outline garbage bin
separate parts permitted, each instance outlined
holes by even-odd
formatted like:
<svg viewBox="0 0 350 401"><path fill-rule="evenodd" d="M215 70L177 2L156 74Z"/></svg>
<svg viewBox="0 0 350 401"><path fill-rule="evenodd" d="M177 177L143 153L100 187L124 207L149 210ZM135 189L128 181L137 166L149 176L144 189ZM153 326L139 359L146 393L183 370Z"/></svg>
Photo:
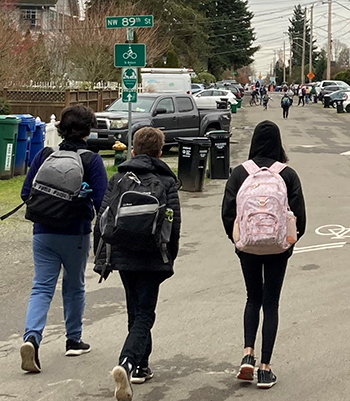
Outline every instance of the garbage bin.
<svg viewBox="0 0 350 401"><path fill-rule="evenodd" d="M324 98L324 108L329 108L330 106L330 96L325 95Z"/></svg>
<svg viewBox="0 0 350 401"><path fill-rule="evenodd" d="M237 108L241 108L242 100L241 98L238 98L236 99L237 103Z"/></svg>
<svg viewBox="0 0 350 401"><path fill-rule="evenodd" d="M221 130L209 132L208 136L211 142L210 150L208 177L212 179L226 179L229 177L230 165L230 137L231 135L228 131Z"/></svg>
<svg viewBox="0 0 350 401"><path fill-rule="evenodd" d="M13 177L14 171L14 162L16 147L16 143L18 131L18 126L21 120L17 117L12 115L0 115L0 179L9 179Z"/></svg>
<svg viewBox="0 0 350 401"><path fill-rule="evenodd" d="M20 117L20 122L18 127L18 131L16 149L15 158L14 175L25 175L28 164L28 162L30 147L30 142L32 137L35 130L35 120L33 116L29 114L19 114L15 116Z"/></svg>
<svg viewBox="0 0 350 401"><path fill-rule="evenodd" d="M235 104L231 104L231 113L237 113L237 109L238 103L236 102Z"/></svg>
<svg viewBox="0 0 350 401"><path fill-rule="evenodd" d="M228 107L228 100L226 99L221 99L220 101L216 101L217 107L217 109L227 109Z"/></svg>
<svg viewBox="0 0 350 401"><path fill-rule="evenodd" d="M336 100L337 109L337 113L342 113L344 112L343 101L341 98L340 100Z"/></svg>
<svg viewBox="0 0 350 401"><path fill-rule="evenodd" d="M33 134L32 138L30 142L29 156L28 161L28 166L30 166L35 156L40 150L44 148L45 135L45 131L46 125L45 123L41 121L39 117L37 117L35 121L35 130Z"/></svg>
<svg viewBox="0 0 350 401"><path fill-rule="evenodd" d="M200 192L203 190L203 186L206 169L207 159L208 153L211 143L208 138L198 137L180 137L175 139L179 143L178 158L178 178L184 191Z"/></svg>

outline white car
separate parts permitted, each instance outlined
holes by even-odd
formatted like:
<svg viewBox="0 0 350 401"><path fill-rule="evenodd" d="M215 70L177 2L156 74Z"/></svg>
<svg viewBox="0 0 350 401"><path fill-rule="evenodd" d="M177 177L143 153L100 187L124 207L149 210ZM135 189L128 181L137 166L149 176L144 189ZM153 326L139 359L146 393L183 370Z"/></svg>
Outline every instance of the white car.
<svg viewBox="0 0 350 401"><path fill-rule="evenodd" d="M192 95L196 103L198 108L217 108L218 104L217 102L224 101L222 100L227 100L229 109L232 104L237 104L236 97L232 92L228 90L214 89L209 89L207 90L203 90L193 95Z"/></svg>

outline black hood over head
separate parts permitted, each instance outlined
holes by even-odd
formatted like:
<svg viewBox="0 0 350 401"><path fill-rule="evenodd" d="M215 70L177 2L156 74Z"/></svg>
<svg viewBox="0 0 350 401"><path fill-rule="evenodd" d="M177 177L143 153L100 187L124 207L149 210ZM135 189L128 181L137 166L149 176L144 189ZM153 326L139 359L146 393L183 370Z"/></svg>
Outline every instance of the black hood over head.
<svg viewBox="0 0 350 401"><path fill-rule="evenodd" d="M255 128L252 139L249 154L249 160L257 157L261 158L267 158L282 162L286 162L287 158L284 150L282 146L281 137L279 128L276 124L268 120L266 120L259 123Z"/></svg>

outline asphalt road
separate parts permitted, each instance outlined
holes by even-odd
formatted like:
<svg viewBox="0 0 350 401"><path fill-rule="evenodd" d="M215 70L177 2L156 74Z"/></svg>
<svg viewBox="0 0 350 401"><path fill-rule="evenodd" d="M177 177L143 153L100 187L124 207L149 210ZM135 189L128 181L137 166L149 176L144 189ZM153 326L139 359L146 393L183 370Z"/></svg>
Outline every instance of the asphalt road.
<svg viewBox="0 0 350 401"><path fill-rule="evenodd" d="M154 330L154 351L150 362L156 376L144 385L134 385L134 400L153 401L232 401L237 398L264 401L343 401L350 399L350 382L348 378L350 365L349 348L350 307L349 302L350 274L348 239L350 235L349 197L350 157L341 153L350 151L349 114L337 114L334 109L323 109L320 103L291 108L289 120L283 120L279 94L273 94L267 112L258 107L250 107L245 98L242 109L232 116L231 165L235 166L247 158L250 140L255 124L268 118L279 125L291 166L296 169L302 181L307 207L307 230L289 263L280 305L280 326L271 366L278 378L277 385L268 391L258 390L255 384L240 384L235 377L242 357L243 337L242 317L245 300L245 291L239 264L232 245L226 237L221 222L220 212L225 180L206 180L203 193L180 192L183 217L181 251L175 266L176 274L162 285ZM27 302L30 292L33 266L30 251L30 233L26 224L20 246L15 245L7 252L6 267L1 261L0 352L0 400L66 401L73 400L100 401L113 398L114 384L110 372L117 362L118 354L126 334L126 315L123 290L117 273L113 274L100 285L90 263L87 269L87 301L83 339L93 347L90 354L74 358L64 357L65 343L60 285L53 301L40 352L43 371L38 376L21 372L19 352ZM261 338L259 334L256 353L259 357Z"/></svg>

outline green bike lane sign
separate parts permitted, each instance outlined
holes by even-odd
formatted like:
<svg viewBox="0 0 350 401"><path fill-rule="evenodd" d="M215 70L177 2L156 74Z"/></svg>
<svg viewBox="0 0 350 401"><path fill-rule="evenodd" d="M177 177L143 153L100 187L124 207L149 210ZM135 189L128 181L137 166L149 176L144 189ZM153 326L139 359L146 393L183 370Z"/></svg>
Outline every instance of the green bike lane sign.
<svg viewBox="0 0 350 401"><path fill-rule="evenodd" d="M129 44L115 44L114 51L114 67L144 67L146 64L146 44L137 44L131 43Z"/></svg>

